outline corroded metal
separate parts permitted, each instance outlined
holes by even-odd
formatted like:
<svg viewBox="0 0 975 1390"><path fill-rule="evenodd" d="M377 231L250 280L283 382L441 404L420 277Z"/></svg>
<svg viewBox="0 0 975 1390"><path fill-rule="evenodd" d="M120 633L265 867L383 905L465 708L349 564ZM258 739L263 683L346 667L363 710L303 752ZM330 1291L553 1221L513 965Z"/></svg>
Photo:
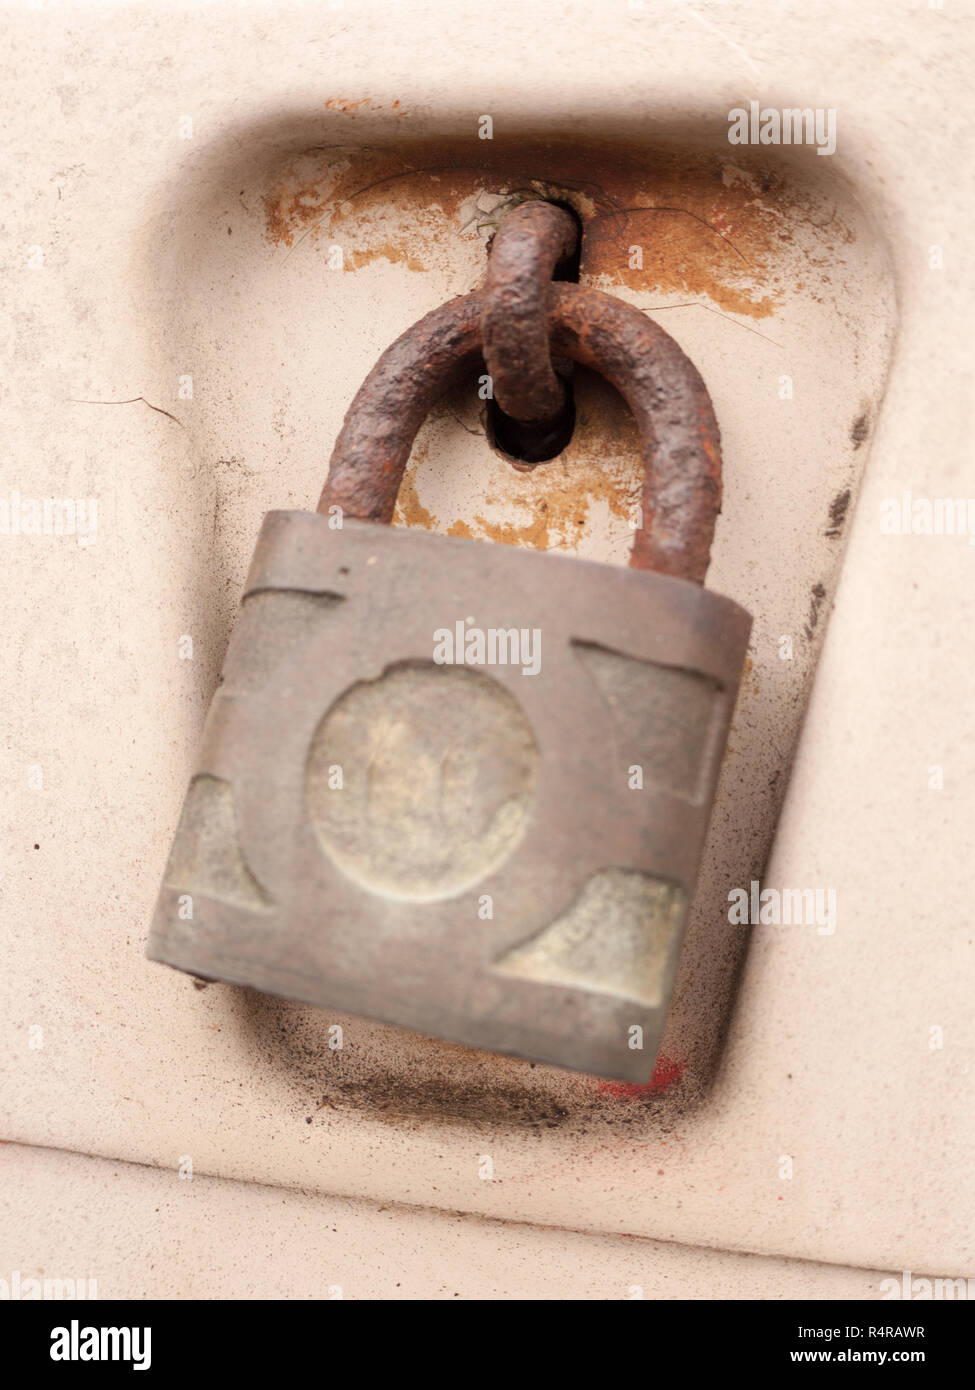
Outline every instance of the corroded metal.
<svg viewBox="0 0 975 1390"><path fill-rule="evenodd" d="M491 378L494 398L506 414L521 422L545 422L556 418L565 404L565 391L553 368L549 344L548 287L557 264L571 255L579 239L575 220L564 209L540 199L516 206L503 217L492 241L484 289L481 326L484 358Z"/></svg>
<svg viewBox="0 0 975 1390"><path fill-rule="evenodd" d="M564 283L551 283L546 290L551 341L554 350L602 374L619 390L632 411L640 431L645 472L640 525L636 532L629 565L704 583L721 496L720 435L708 393L693 363L665 331L627 303L597 290ZM347 516L390 523L404 470L418 429L436 400L481 360L483 295L477 291L453 300L424 317L386 350L356 395L337 440L318 511L338 505Z"/></svg>

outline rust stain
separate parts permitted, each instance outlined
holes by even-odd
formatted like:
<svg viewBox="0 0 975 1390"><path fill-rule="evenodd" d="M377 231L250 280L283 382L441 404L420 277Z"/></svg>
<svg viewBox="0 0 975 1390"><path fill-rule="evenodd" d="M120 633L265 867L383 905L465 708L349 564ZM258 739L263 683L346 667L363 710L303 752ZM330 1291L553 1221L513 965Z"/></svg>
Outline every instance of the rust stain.
<svg viewBox="0 0 975 1390"><path fill-rule="evenodd" d="M546 514L548 505L544 502L539 504L537 512L527 524L515 522L492 522L482 515L476 516L474 520L483 538L501 544L526 546L541 550L556 548L551 541L549 519ZM580 498L580 505L588 505L582 502Z"/></svg>
<svg viewBox="0 0 975 1390"><path fill-rule="evenodd" d="M611 467L598 457L601 452L609 452L609 439L602 445L583 450L575 438L560 458L539 466L530 474L505 475L504 495L490 494L485 499L489 505L508 506L513 502L522 502L532 511L531 519L523 524L515 520L493 521L483 515L476 516L474 523L481 538L499 543L548 548L573 548L591 520L591 513L603 502L611 517L624 522L635 516L639 503L641 484L638 441L633 442L631 460L614 459ZM620 401L621 424L627 420L625 409ZM618 438L612 441L614 454L619 445Z"/></svg>
<svg viewBox="0 0 975 1390"><path fill-rule="evenodd" d="M427 266L406 246L387 241L369 247L355 248L343 256L343 270L348 271L356 271L377 260L384 260L405 265L411 271L423 271Z"/></svg>
<svg viewBox="0 0 975 1390"><path fill-rule="evenodd" d="M412 259L411 268L427 269L429 250L446 250L456 235L460 206L479 185L475 171L430 167L415 169L394 151L354 150L313 152L293 160L264 199L266 236L271 243L290 247L309 233L315 242L340 242L354 255L367 256L379 246L390 246L390 229L395 226L397 238L395 260Z"/></svg>
<svg viewBox="0 0 975 1390"><path fill-rule="evenodd" d="M655 206L592 217L586 227L581 268L584 275L601 275L608 283L638 289L652 288L661 293L707 297L727 312L760 318L773 315L777 297L755 290L750 265L743 264L736 245L742 240L754 254L752 230L745 218L732 228L737 240L723 234L708 212L706 199L686 199L704 209Z"/></svg>
<svg viewBox="0 0 975 1390"><path fill-rule="evenodd" d="M490 232L493 214L476 210L474 200L486 191L499 197L540 196L559 199L573 207L584 225L581 279L674 296L705 297L722 311L758 319L770 316L786 288L778 264L784 242L792 242L791 222L810 216L810 211L782 180L718 155L652 151L631 153L597 142L584 143L489 141L472 155L471 142L413 142L358 148L350 141L349 146L309 151L285 168L265 199L266 235L272 244L292 247L300 238L342 243L353 270L382 257L420 271L449 257L461 230L461 208L466 203L464 226ZM354 119L357 112L377 110L369 101L332 98L327 109ZM841 239L847 232L836 226L830 234Z"/></svg>
<svg viewBox="0 0 975 1390"><path fill-rule="evenodd" d="M322 219L328 208L321 192L314 186L297 188L288 194L269 195L265 200L265 214L266 236L273 242L291 247L297 237L310 227L314 228Z"/></svg>
<svg viewBox="0 0 975 1390"><path fill-rule="evenodd" d="M573 549L588 530L606 525L607 516L632 535L630 524L637 519L642 489L642 467L638 429L627 407L612 387L596 374L580 369L575 373L576 430L564 454L527 472L515 469L494 454L481 489L472 496L467 515L443 517L419 499L418 480L429 460L429 445L421 438L414 449L397 501L394 524L443 531L452 536L541 549ZM441 418L453 416L453 401L448 401L438 413ZM524 519L510 516L515 507ZM494 511L506 514L498 520Z"/></svg>
<svg viewBox="0 0 975 1390"><path fill-rule="evenodd" d="M755 668L754 661L751 655L746 655L743 665L741 680L742 688L749 684L753 692L757 693L760 689L759 671Z"/></svg>
<svg viewBox="0 0 975 1390"><path fill-rule="evenodd" d="M416 472L414 468L405 474L398 496L394 524L402 526L418 526L431 531L437 528L437 520L420 501L416 484Z"/></svg>
<svg viewBox="0 0 975 1390"><path fill-rule="evenodd" d="M395 99L387 109L382 103L375 102L370 98L351 99L338 97L333 97L326 100L324 104L325 110L337 112L354 117L363 109L370 112L388 110L397 116L402 117L408 114L406 109L401 107L400 101Z"/></svg>

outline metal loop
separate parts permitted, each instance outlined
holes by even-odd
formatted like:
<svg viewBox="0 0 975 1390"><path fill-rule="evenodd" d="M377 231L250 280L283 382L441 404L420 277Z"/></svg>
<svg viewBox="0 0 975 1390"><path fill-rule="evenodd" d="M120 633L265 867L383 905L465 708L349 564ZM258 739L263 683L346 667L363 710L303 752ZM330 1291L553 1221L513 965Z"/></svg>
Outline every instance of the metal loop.
<svg viewBox="0 0 975 1390"><path fill-rule="evenodd" d="M625 399L640 429L644 467L641 524L635 535L629 563L631 567L665 573L703 584L721 500L720 437L710 398L696 367L667 333L632 306L600 291L566 283L551 283L546 290L549 336L554 350L606 376ZM483 291L477 291L453 300L430 313L397 339L379 360L353 400L337 440L318 512L337 506L349 517L389 524L416 433L434 403L481 360Z"/></svg>
<svg viewBox="0 0 975 1390"><path fill-rule="evenodd" d="M552 366L548 330L547 291L556 265L574 252L579 234L572 216L562 208L546 201L532 201L516 207L503 217L492 241L484 289L482 319L483 353L492 384L494 398L506 414L522 422L547 422L559 415L565 403L565 391Z"/></svg>

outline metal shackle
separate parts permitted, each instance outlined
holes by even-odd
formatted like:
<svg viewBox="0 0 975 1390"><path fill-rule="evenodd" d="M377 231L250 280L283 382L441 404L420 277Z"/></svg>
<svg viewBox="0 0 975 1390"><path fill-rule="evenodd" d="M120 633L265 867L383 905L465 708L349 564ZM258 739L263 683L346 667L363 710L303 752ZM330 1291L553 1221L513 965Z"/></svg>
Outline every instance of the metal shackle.
<svg viewBox="0 0 975 1390"><path fill-rule="evenodd" d="M670 336L635 307L599 290L563 282L550 282L546 291L550 349L602 375L618 390L634 416L640 433L644 470L640 518L629 559L629 566L704 583L721 500L720 436L710 398L698 370ZM448 302L420 319L384 352L353 399L336 442L318 512L339 506L347 517L390 524L405 468L418 430L434 403L482 359L485 290L478 290Z"/></svg>

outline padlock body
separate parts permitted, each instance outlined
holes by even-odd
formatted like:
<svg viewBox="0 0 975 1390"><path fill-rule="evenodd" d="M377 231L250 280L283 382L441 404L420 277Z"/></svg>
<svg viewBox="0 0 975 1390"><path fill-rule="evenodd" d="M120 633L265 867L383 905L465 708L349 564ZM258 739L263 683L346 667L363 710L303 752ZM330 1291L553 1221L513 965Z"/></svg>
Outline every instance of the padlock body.
<svg viewBox="0 0 975 1390"><path fill-rule="evenodd" d="M639 1083L649 1080L664 1020L748 640L751 619L738 604L683 580L559 556L406 530L300 512L273 512L264 522L154 915L148 955L185 971L388 1022L461 1043Z"/></svg>

